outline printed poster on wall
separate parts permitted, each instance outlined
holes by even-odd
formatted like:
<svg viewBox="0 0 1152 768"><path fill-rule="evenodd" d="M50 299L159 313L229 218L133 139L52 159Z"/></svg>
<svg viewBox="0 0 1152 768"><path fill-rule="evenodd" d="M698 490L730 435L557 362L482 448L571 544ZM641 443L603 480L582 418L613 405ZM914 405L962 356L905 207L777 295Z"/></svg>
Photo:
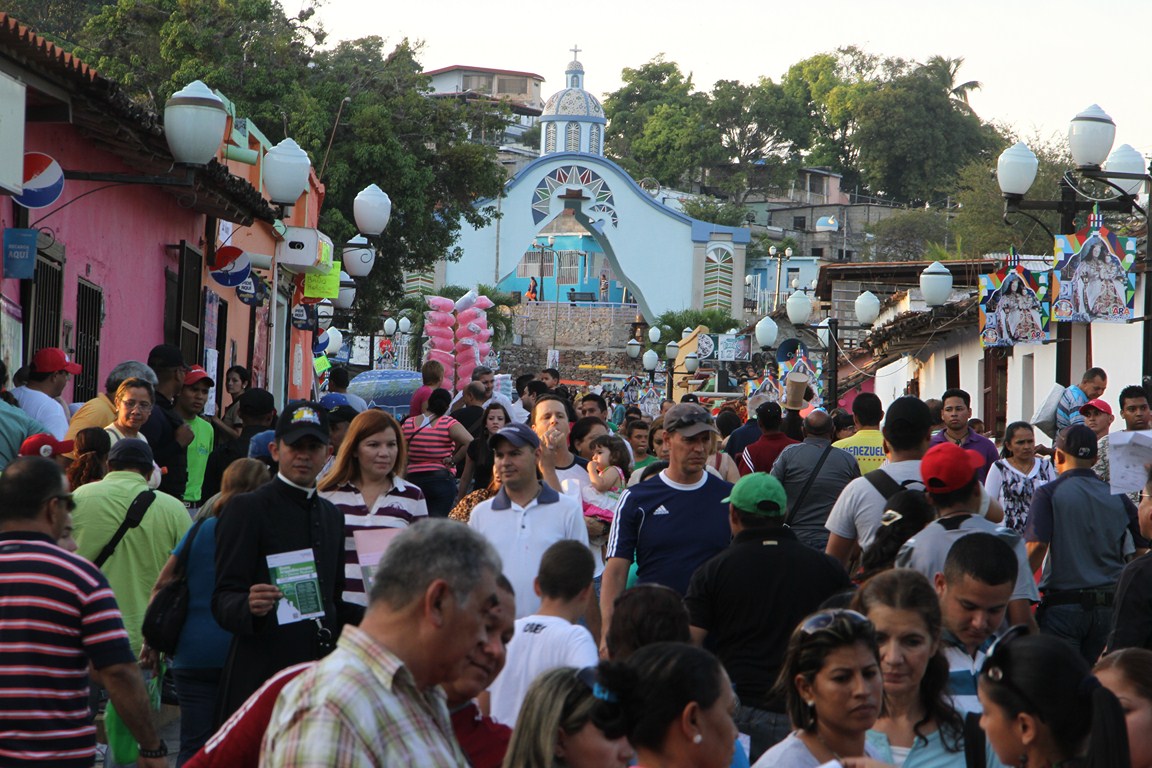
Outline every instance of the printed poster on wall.
<svg viewBox="0 0 1152 768"><path fill-rule="evenodd" d="M1004 268L995 273L982 275L980 280L979 327L982 348L1007 347L1019 344L1042 344L1050 338L1051 305L1049 299L1049 274L1045 272L1034 273L1020 265Z"/></svg>
<svg viewBox="0 0 1152 768"><path fill-rule="evenodd" d="M1133 305L1136 288L1136 276L1131 272L1136 256L1136 238L1117 236L1103 225L1100 215L1092 215L1089 226L1074 234L1058 234L1055 239L1051 292L1052 300L1052 322L1125 322L1133 318Z"/></svg>

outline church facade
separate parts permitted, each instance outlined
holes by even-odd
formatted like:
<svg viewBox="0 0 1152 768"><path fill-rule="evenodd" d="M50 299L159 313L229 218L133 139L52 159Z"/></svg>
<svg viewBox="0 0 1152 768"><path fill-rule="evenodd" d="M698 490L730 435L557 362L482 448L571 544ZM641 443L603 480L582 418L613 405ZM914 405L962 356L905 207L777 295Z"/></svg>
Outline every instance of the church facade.
<svg viewBox="0 0 1152 768"><path fill-rule="evenodd" d="M488 284L534 296L537 300L633 302L649 322L665 311L693 308L720 309L738 318L743 310L746 248L750 240L750 230L698 221L659 201L657 186L639 183L603 154L605 119L602 104L584 88L584 69L577 59L566 68L565 88L548 98L541 117L541 156L508 180L503 198L478 202L499 209L501 216L483 229L463 228L458 244L464 253L460 261L444 263L437 276L439 284L471 285Z"/></svg>

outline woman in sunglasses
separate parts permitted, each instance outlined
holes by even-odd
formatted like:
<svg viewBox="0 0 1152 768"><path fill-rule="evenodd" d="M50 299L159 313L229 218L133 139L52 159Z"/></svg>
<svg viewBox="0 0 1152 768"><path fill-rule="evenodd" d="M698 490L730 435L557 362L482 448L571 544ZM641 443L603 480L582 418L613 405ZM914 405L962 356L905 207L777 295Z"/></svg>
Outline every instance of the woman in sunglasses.
<svg viewBox="0 0 1152 768"><path fill-rule="evenodd" d="M946 690L949 678L949 665L941 650L942 616L936 592L923 575L910 569L895 569L879 574L864 584L851 605L869 618L876 629L886 708L866 737L884 761L904 768L964 766L963 720L950 703Z"/></svg>
<svg viewBox="0 0 1152 768"><path fill-rule="evenodd" d="M845 766L864 766L880 755L866 742L866 734L880 716L883 688L878 649L873 625L864 615L852 610L829 610L810 615L793 633L776 688L785 695L788 712L795 731L760 757L753 768L813 768L835 760Z"/></svg>
<svg viewBox="0 0 1152 768"><path fill-rule="evenodd" d="M996 756L1004 765L1037 768L1048 766L1103 768L1131 768L1124 714L1115 696L1094 676L1078 651L1066 642L1049 635L1026 635L1024 626L1015 626L990 648L979 677L978 694L983 710L981 725Z"/></svg>
<svg viewBox="0 0 1152 768"><path fill-rule="evenodd" d="M606 731L592 721L592 711L596 700L594 693L597 685L595 668L560 667L542 674L530 686L525 696L503 763L504 768L550 768L561 766L569 768L625 768L635 754L621 730L610 728Z"/></svg>
<svg viewBox="0 0 1152 768"><path fill-rule="evenodd" d="M737 734L733 718L737 702L730 680L717 658L703 649L683 643L662 642L644 646L631 655L626 662L606 661L599 665L592 721L606 732L624 733L636 751L637 764L649 768L661 766L691 766L695 768L727 768L732 764Z"/></svg>

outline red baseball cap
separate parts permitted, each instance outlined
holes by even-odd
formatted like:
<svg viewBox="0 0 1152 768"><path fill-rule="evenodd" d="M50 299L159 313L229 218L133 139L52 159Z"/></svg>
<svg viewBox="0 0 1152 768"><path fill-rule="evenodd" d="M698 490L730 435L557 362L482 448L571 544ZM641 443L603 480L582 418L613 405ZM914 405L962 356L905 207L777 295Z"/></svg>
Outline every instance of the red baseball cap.
<svg viewBox="0 0 1152 768"><path fill-rule="evenodd" d="M189 368L184 378L183 383L184 386L190 386L204 380L208 380L211 387L215 385L212 379L202 366L196 365Z"/></svg>
<svg viewBox="0 0 1152 768"><path fill-rule="evenodd" d="M65 371L71 374L79 374L82 370L81 366L70 361L63 349L50 347L38 350L34 355L31 362L31 370L37 373L55 373L61 371Z"/></svg>
<svg viewBox="0 0 1152 768"><path fill-rule="evenodd" d="M958 490L972 481L976 474L984 465L984 458L978 453L964 449L951 442L945 442L936 445L929 449L922 459L920 468L921 476L928 492L940 494Z"/></svg>
<svg viewBox="0 0 1152 768"><path fill-rule="evenodd" d="M26 439L22 444L19 451L19 455L24 457L33 456L42 456L46 458L52 458L59 455L71 452L74 446L74 441L70 440L64 441L59 441L49 434L37 434Z"/></svg>
<svg viewBox="0 0 1152 768"><path fill-rule="evenodd" d="M1087 411L1094 409L1111 416L1114 415L1110 405L1104 400L1098 398L1092 400L1080 407L1079 412L1085 416Z"/></svg>

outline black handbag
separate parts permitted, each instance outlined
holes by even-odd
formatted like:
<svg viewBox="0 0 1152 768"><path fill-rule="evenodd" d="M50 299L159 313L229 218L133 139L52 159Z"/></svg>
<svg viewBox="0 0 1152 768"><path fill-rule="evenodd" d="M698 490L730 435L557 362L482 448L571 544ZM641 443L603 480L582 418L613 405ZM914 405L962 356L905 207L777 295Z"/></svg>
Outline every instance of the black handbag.
<svg viewBox="0 0 1152 768"><path fill-rule="evenodd" d="M201 520L194 525L187 537L185 545L177 558L172 579L155 594L145 613L142 625L142 635L149 646L156 651L170 655L175 653L183 627L187 618L190 597L187 576L188 564L193 544L198 531L205 521Z"/></svg>

